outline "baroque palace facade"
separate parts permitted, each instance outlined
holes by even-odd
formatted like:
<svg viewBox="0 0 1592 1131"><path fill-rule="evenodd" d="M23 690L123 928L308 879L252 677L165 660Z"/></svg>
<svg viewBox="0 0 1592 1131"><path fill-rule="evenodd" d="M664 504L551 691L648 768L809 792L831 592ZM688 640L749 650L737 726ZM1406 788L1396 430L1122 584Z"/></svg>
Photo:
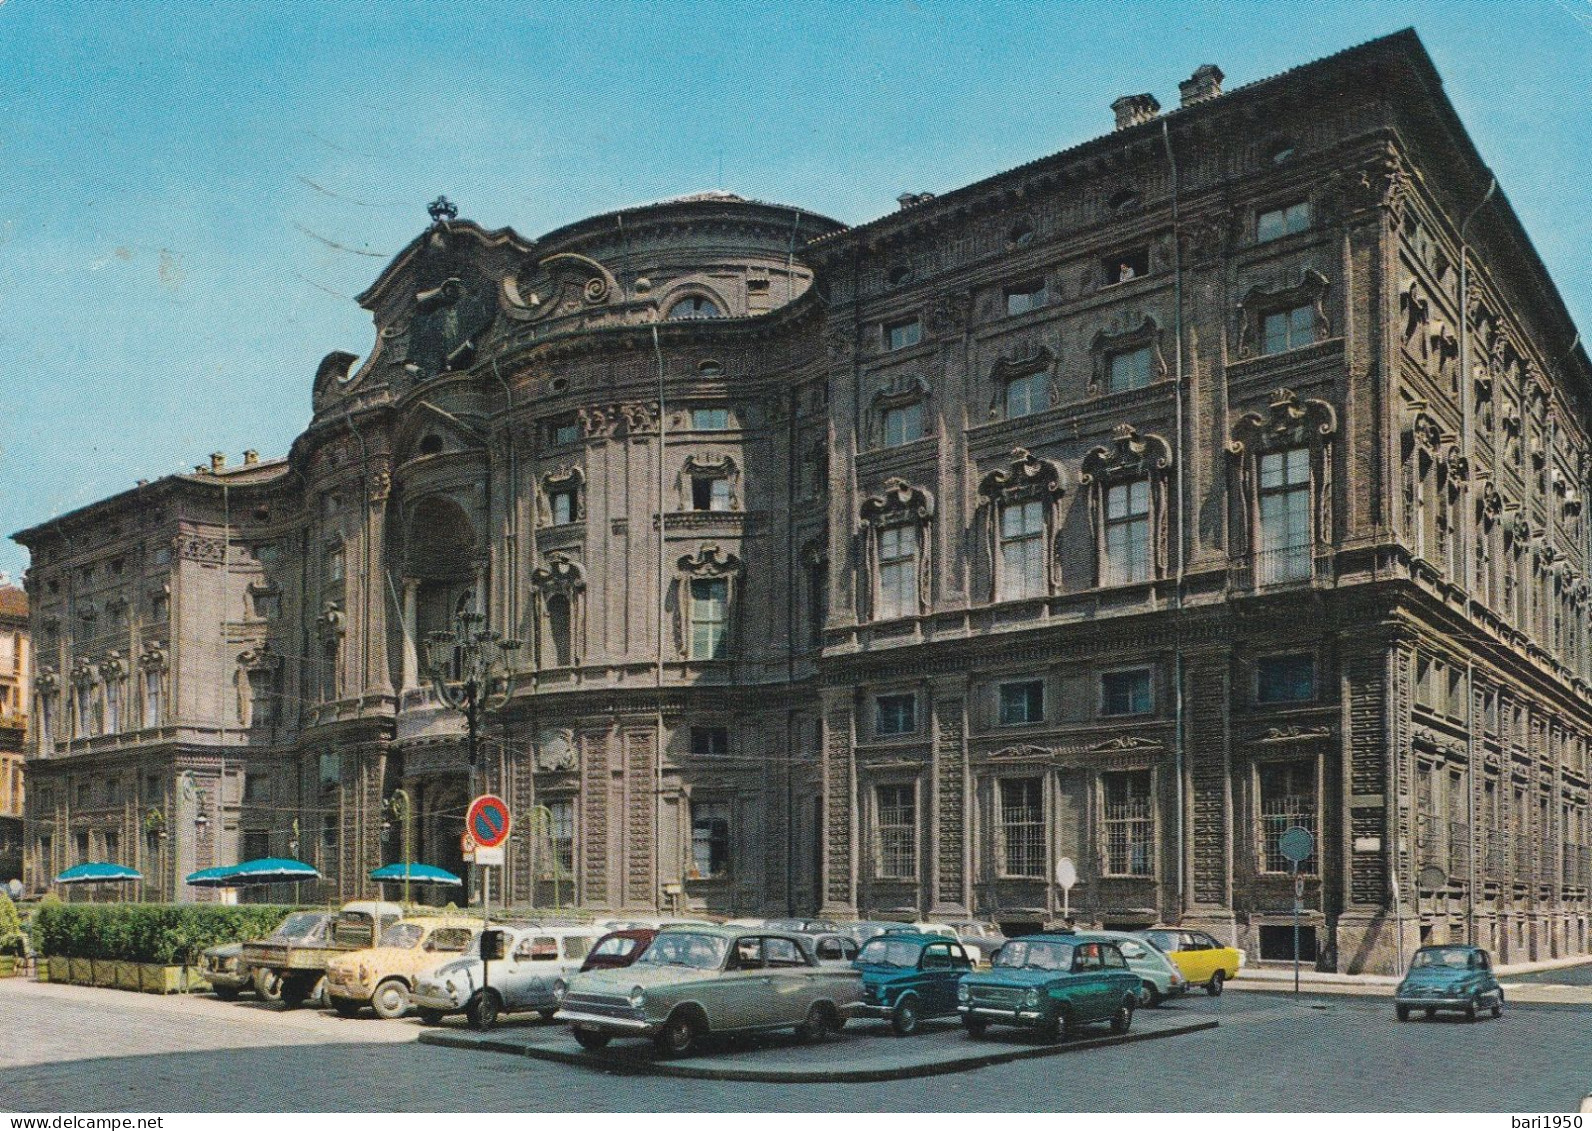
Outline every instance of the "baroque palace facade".
<svg viewBox="0 0 1592 1131"><path fill-rule="evenodd" d="M1418 39L1406 31L1226 94L1217 68L1200 67L1165 114L1149 94L1117 99L1114 132L949 194L903 196L900 211L852 229L802 210L714 193L598 216L533 239L455 219L447 205L360 299L377 325L369 357L330 353L313 380L314 419L284 460L203 465L24 531L38 663L26 838L34 883L78 859L115 858L144 868L146 896L190 898L182 873L248 855L295 854L323 870L325 898L371 894L367 870L402 851L385 803L399 787L413 800L416 858L456 869L467 782L460 715L437 702L416 643L471 608L521 648L512 697L484 726L482 777L521 817L503 876L513 904L996 920L1014 932L1060 916L1059 860L1075 861L1074 918L1119 927L1183 921L1235 940L1258 960L1290 956L1294 882L1277 840L1291 824L1312 830L1317 852L1300 866L1306 953L1326 969L1388 971L1418 942L1474 938L1510 962L1587 952L1589 866L1588 402L1592 370L1561 298L1456 116Z"/></svg>

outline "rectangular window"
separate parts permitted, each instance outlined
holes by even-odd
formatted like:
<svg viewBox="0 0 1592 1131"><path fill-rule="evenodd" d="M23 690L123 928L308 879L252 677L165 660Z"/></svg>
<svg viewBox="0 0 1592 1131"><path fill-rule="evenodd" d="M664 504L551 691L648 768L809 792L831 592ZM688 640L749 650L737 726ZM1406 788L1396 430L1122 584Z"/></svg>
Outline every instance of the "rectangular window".
<svg viewBox="0 0 1592 1131"><path fill-rule="evenodd" d="M875 700L875 735L881 737L909 734L917 730L915 714L916 696L911 693L880 695Z"/></svg>
<svg viewBox="0 0 1592 1131"><path fill-rule="evenodd" d="M913 879L916 875L917 830L916 819L916 790L913 784L876 786L876 802L878 837L876 862L879 877L887 879Z"/></svg>
<svg viewBox="0 0 1592 1131"><path fill-rule="evenodd" d="M1000 600L1013 600L1046 595L1043 503L1037 500L1007 504L1000 509L1001 547Z"/></svg>
<svg viewBox="0 0 1592 1131"><path fill-rule="evenodd" d="M1153 375L1153 363L1152 347L1147 345L1136 349L1113 353L1107 358L1107 393L1116 393L1145 387L1151 383Z"/></svg>
<svg viewBox="0 0 1592 1131"><path fill-rule="evenodd" d="M1105 773L1100 776L1103 804L1104 866L1106 874L1121 876L1154 876L1154 815L1151 792L1151 773L1148 769Z"/></svg>
<svg viewBox="0 0 1592 1131"><path fill-rule="evenodd" d="M325 578L328 583L342 582L345 575L345 564L344 551L341 546L336 546L327 549L325 563Z"/></svg>
<svg viewBox="0 0 1592 1131"><path fill-rule="evenodd" d="M1043 280L1032 282L1008 288L1005 292L1007 312L1009 316L1023 313L1045 305L1048 300L1046 286Z"/></svg>
<svg viewBox="0 0 1592 1131"><path fill-rule="evenodd" d="M574 803L572 798L550 799L546 803L549 813L549 837L553 864L556 871L549 875L544 868L544 877L551 879L571 879L574 873Z"/></svg>
<svg viewBox="0 0 1592 1131"><path fill-rule="evenodd" d="M266 830L246 830L243 834L242 854L244 860L255 860L268 858L272 855L270 841L270 832Z"/></svg>
<svg viewBox="0 0 1592 1131"><path fill-rule="evenodd" d="M1107 490L1105 524L1105 567L1101 572L1103 585L1119 585L1148 581L1151 576L1150 535L1150 493L1148 480L1137 480L1112 486Z"/></svg>
<svg viewBox="0 0 1592 1131"><path fill-rule="evenodd" d="M1309 228L1311 220L1310 207L1308 201L1300 201L1283 207L1262 212L1257 216L1257 242L1265 242L1303 231Z"/></svg>
<svg viewBox="0 0 1592 1131"><path fill-rule="evenodd" d="M1150 670L1146 668L1101 673L1101 714L1108 716L1149 714L1153 709L1153 702Z"/></svg>
<svg viewBox="0 0 1592 1131"><path fill-rule="evenodd" d="M76 862L81 863L89 862L93 859L90 854L90 835L86 832L75 833Z"/></svg>
<svg viewBox="0 0 1592 1131"><path fill-rule="evenodd" d="M690 753L696 756L723 757L729 754L728 727L692 727L690 731Z"/></svg>
<svg viewBox="0 0 1592 1131"><path fill-rule="evenodd" d="M1106 285L1110 286L1144 276L1149 273L1149 248L1138 248L1105 257L1102 261L1102 269Z"/></svg>
<svg viewBox="0 0 1592 1131"><path fill-rule="evenodd" d="M692 478L692 498L693 510L698 511L727 512L731 510L731 495L729 478L721 476L697 476Z"/></svg>
<svg viewBox="0 0 1592 1131"><path fill-rule="evenodd" d="M320 789L324 792L335 788L341 784L341 758L339 752L329 752L320 754L318 761L318 776Z"/></svg>
<svg viewBox="0 0 1592 1131"><path fill-rule="evenodd" d="M999 782L1000 820L1003 874L1008 876L1029 877L1042 877L1046 875L1046 844L1042 795L1042 778L1024 778L1020 779L1004 779Z"/></svg>
<svg viewBox="0 0 1592 1131"><path fill-rule="evenodd" d="M268 802L270 798L270 775L262 773L246 773L245 780L243 801L247 804L262 804ZM246 859L254 859L254 855L247 855Z"/></svg>
<svg viewBox="0 0 1592 1131"><path fill-rule="evenodd" d="M574 521L576 512L576 503L574 491L559 491L552 494L551 503L552 521L554 525L565 525Z"/></svg>
<svg viewBox="0 0 1592 1131"><path fill-rule="evenodd" d="M106 733L119 733L122 727L122 696L123 680L114 676L107 678L104 686Z"/></svg>
<svg viewBox="0 0 1592 1131"><path fill-rule="evenodd" d="M730 811L728 803L700 801L694 798L690 801L692 830L692 872L689 879L711 879L726 876L729 870L729 821Z"/></svg>
<svg viewBox="0 0 1592 1131"><path fill-rule="evenodd" d="M1315 699L1315 658L1312 653L1267 657L1256 662L1256 700L1260 703L1278 703L1305 702Z"/></svg>
<svg viewBox="0 0 1592 1131"><path fill-rule="evenodd" d="M703 408L699 407L691 409L691 420L692 428L698 430L727 430L730 426L727 408Z"/></svg>
<svg viewBox="0 0 1592 1131"><path fill-rule="evenodd" d="M886 349L892 351L903 349L918 344L921 339L921 323L916 319L910 319L885 325L883 330Z"/></svg>
<svg viewBox="0 0 1592 1131"><path fill-rule="evenodd" d="M335 853L339 839L339 818L337 813L333 812L323 813L321 836L321 843L324 852L328 854ZM335 863L328 858L322 864L323 869Z"/></svg>
<svg viewBox="0 0 1592 1131"><path fill-rule="evenodd" d="M1258 767L1260 866L1265 872L1289 872L1292 864L1282 853L1280 842L1282 834L1290 827L1299 826L1316 835L1316 778L1314 760L1299 759L1262 764ZM1299 865L1300 872L1314 873L1316 856L1312 855Z"/></svg>
<svg viewBox="0 0 1592 1131"><path fill-rule="evenodd" d="M1283 311L1277 311L1265 314L1262 321L1262 355L1276 354L1311 344L1315 341L1315 316L1314 307L1307 304Z"/></svg>
<svg viewBox="0 0 1592 1131"><path fill-rule="evenodd" d="M999 724L1003 726L1019 725L1042 722L1044 715L1044 686L1042 680L1030 680L1020 682L1006 683L999 685Z"/></svg>
<svg viewBox="0 0 1592 1131"><path fill-rule="evenodd" d="M1259 463L1257 579L1260 584L1273 584L1308 579L1312 572L1312 542L1310 453L1306 448L1295 448L1288 451L1262 454Z"/></svg>
<svg viewBox="0 0 1592 1131"><path fill-rule="evenodd" d="M1049 382L1047 373L1040 371L1013 378L1007 384L1005 392L1005 415L1009 420L1042 411L1049 407Z"/></svg>
<svg viewBox="0 0 1592 1131"><path fill-rule="evenodd" d="M728 580L721 579L699 579L690 581L690 621L691 627L690 658L695 660L723 658L726 654L728 619L727 611L728 593Z"/></svg>
<svg viewBox="0 0 1592 1131"><path fill-rule="evenodd" d="M889 527L879 532L879 560L880 618L887 619L917 614L919 610L918 579L918 527L910 526Z"/></svg>
<svg viewBox="0 0 1592 1131"><path fill-rule="evenodd" d="M921 403L913 404L889 408L884 411L882 419L883 442L885 446L899 446L920 439L925 435L923 421L923 407Z"/></svg>
<svg viewBox="0 0 1592 1131"><path fill-rule="evenodd" d="M557 419L550 424L551 443L555 446L561 447L575 444L580 436L580 426L578 420L572 416Z"/></svg>

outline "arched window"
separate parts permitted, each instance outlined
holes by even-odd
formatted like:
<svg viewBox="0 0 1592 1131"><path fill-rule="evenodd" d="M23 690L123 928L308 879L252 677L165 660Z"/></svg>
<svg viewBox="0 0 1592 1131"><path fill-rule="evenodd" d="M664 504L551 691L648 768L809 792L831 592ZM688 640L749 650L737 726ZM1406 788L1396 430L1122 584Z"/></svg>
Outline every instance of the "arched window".
<svg viewBox="0 0 1592 1131"><path fill-rule="evenodd" d="M699 295L691 295L680 300L671 306L667 314L667 320L711 319L723 316L717 304L705 296Z"/></svg>
<svg viewBox="0 0 1592 1131"><path fill-rule="evenodd" d="M544 667L565 667L579 665L581 644L584 636L585 596L586 584L581 566L562 552L549 555L544 564L532 571L531 583L540 611L538 618L539 636L538 662Z"/></svg>

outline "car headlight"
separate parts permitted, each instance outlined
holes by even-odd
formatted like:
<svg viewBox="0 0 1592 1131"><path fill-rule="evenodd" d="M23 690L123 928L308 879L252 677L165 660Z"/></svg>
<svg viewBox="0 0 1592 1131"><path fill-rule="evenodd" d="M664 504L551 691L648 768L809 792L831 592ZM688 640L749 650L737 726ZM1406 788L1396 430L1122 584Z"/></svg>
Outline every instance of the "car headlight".
<svg viewBox="0 0 1592 1131"><path fill-rule="evenodd" d="M628 1000L631 1007L638 1010L642 1008L645 1002L645 994L643 988L639 986L633 987L628 996Z"/></svg>
<svg viewBox="0 0 1592 1131"><path fill-rule="evenodd" d="M567 992L567 983L562 979L557 979L553 986L553 994L557 1002L563 1002Z"/></svg>
<svg viewBox="0 0 1592 1131"><path fill-rule="evenodd" d="M970 1000L970 987L964 982L959 982L957 989L957 997L959 1001L965 1002Z"/></svg>
<svg viewBox="0 0 1592 1131"><path fill-rule="evenodd" d="M1024 995L1024 1004L1029 1007L1037 1007L1040 1001L1040 993L1038 988L1029 988Z"/></svg>
<svg viewBox="0 0 1592 1131"><path fill-rule="evenodd" d="M445 984L445 988L448 995L451 997L456 994L456 984L450 977Z"/></svg>

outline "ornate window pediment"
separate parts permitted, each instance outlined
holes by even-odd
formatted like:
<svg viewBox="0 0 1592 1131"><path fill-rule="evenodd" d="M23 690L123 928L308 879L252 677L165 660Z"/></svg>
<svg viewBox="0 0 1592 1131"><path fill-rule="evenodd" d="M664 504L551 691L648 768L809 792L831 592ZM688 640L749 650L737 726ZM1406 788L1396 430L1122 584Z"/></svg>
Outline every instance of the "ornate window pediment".
<svg viewBox="0 0 1592 1131"><path fill-rule="evenodd" d="M1058 504L1064 492L1061 469L1050 461L1034 457L1024 448L1015 448L1009 465L990 471L979 482L978 491L985 501L981 515L990 567L991 600L1000 600L1047 595L1054 591L1056 580L1053 547L1055 542Z"/></svg>
<svg viewBox="0 0 1592 1131"><path fill-rule="evenodd" d="M89 687L95 682L98 673L97 666L93 661L85 657L79 657L74 660L70 674L71 682L80 689Z"/></svg>
<svg viewBox="0 0 1592 1131"><path fill-rule="evenodd" d="M1064 494L1061 468L1050 461L1033 456L1025 449L1020 447L1013 450L1011 463L988 473L979 482L979 493L992 501L1005 502L1034 498L1049 500Z"/></svg>
<svg viewBox="0 0 1592 1131"><path fill-rule="evenodd" d="M578 665L585 634L586 612L586 581L581 564L562 553L553 553L531 572L530 578L536 610L538 656L543 666L560 666Z"/></svg>
<svg viewBox="0 0 1592 1131"><path fill-rule="evenodd" d="M1054 379L1054 370L1058 357L1048 346L1040 345L1030 353L1016 357L1000 356L991 368L990 377L992 391L988 415L993 419L1001 416L1003 405L1009 418L1014 415L1008 401L1008 391L1013 382L1031 378L1037 383L1043 381L1044 405L1029 407L1024 415L1054 406L1060 402L1060 393Z"/></svg>
<svg viewBox="0 0 1592 1131"><path fill-rule="evenodd" d="M861 612L870 620L928 612L930 589L930 543L925 534L935 515L933 494L896 476L886 479L883 493L867 498L860 508L863 567L859 574Z"/></svg>
<svg viewBox="0 0 1592 1131"><path fill-rule="evenodd" d="M1096 584L1102 586L1144 583L1166 575L1169 555L1169 479L1174 457L1169 443L1159 435L1140 432L1129 424L1118 424L1110 444L1094 447L1081 460L1080 482L1087 490L1096 543Z"/></svg>
<svg viewBox="0 0 1592 1131"><path fill-rule="evenodd" d="M933 390L923 376L912 374L896 374L875 391L869 403L868 422L868 447L875 448L905 444L932 434L932 414L929 410Z"/></svg>
<svg viewBox="0 0 1592 1131"><path fill-rule="evenodd" d="M539 592L547 594L560 593L570 595L585 589L586 583L581 565L564 554L555 553L548 556L544 563L531 572L531 585Z"/></svg>
<svg viewBox="0 0 1592 1131"><path fill-rule="evenodd" d="M1148 350L1150 363L1150 382L1162 381L1168 376L1169 366L1162 345L1163 332L1157 320L1146 314L1137 326L1122 328L1115 324L1097 331L1092 338L1089 347L1092 359L1090 393L1098 393L1111 390L1111 370L1113 358L1130 355L1139 350Z"/></svg>
<svg viewBox="0 0 1592 1131"><path fill-rule="evenodd" d="M923 488L911 485L899 477L886 478L883 493L868 498L860 508L861 520L870 526L879 527L912 523L927 523L933 520L934 502L932 494Z"/></svg>
<svg viewBox="0 0 1592 1131"><path fill-rule="evenodd" d="M740 576L744 569L744 562L732 552L723 551L717 544L707 543L698 548L695 554L684 555L678 559L677 566L681 573L692 579L714 579Z"/></svg>
<svg viewBox="0 0 1592 1131"><path fill-rule="evenodd" d="M676 649L681 658L693 660L724 660L734 656L733 642L737 636L740 579L744 572L744 563L741 558L713 543L703 543L695 553L681 556L676 563L677 573L673 599Z"/></svg>
<svg viewBox="0 0 1592 1131"><path fill-rule="evenodd" d="M1271 393L1266 411L1245 413L1234 425L1228 451L1235 456L1317 445L1336 435L1338 425L1336 411L1329 403L1316 399L1300 400L1292 389L1280 388Z"/></svg>
<svg viewBox="0 0 1592 1131"><path fill-rule="evenodd" d="M112 649L98 666L101 679L107 683L125 678L127 674L127 666L120 652Z"/></svg>
<svg viewBox="0 0 1592 1131"><path fill-rule="evenodd" d="M1152 433L1141 433L1130 424L1120 424L1115 428L1111 444L1094 447L1086 454L1081 464L1080 482L1086 486L1117 478L1163 475L1171 469L1173 462L1172 448L1163 437Z"/></svg>
<svg viewBox="0 0 1592 1131"><path fill-rule="evenodd" d="M586 516L585 474L580 466L576 465L548 472L541 477L541 491L537 502L539 523L544 526L558 526L583 521Z"/></svg>
<svg viewBox="0 0 1592 1131"><path fill-rule="evenodd" d="M742 509L740 493L741 470L733 456L724 452L701 452L691 454L685 459L676 481L680 511L726 511L737 512ZM722 487L716 492L712 485L713 481L722 481ZM698 486L698 480L708 481L706 486Z"/></svg>
<svg viewBox="0 0 1592 1131"><path fill-rule="evenodd" d="M1317 341L1330 337L1333 331L1325 309L1325 297L1331 285L1326 277L1313 269L1306 268L1302 273L1299 282L1288 286L1270 287L1260 284L1253 285L1239 303L1239 331L1238 354L1241 359L1260 355L1262 351L1263 323L1268 314L1309 306L1314 314L1313 338Z"/></svg>

